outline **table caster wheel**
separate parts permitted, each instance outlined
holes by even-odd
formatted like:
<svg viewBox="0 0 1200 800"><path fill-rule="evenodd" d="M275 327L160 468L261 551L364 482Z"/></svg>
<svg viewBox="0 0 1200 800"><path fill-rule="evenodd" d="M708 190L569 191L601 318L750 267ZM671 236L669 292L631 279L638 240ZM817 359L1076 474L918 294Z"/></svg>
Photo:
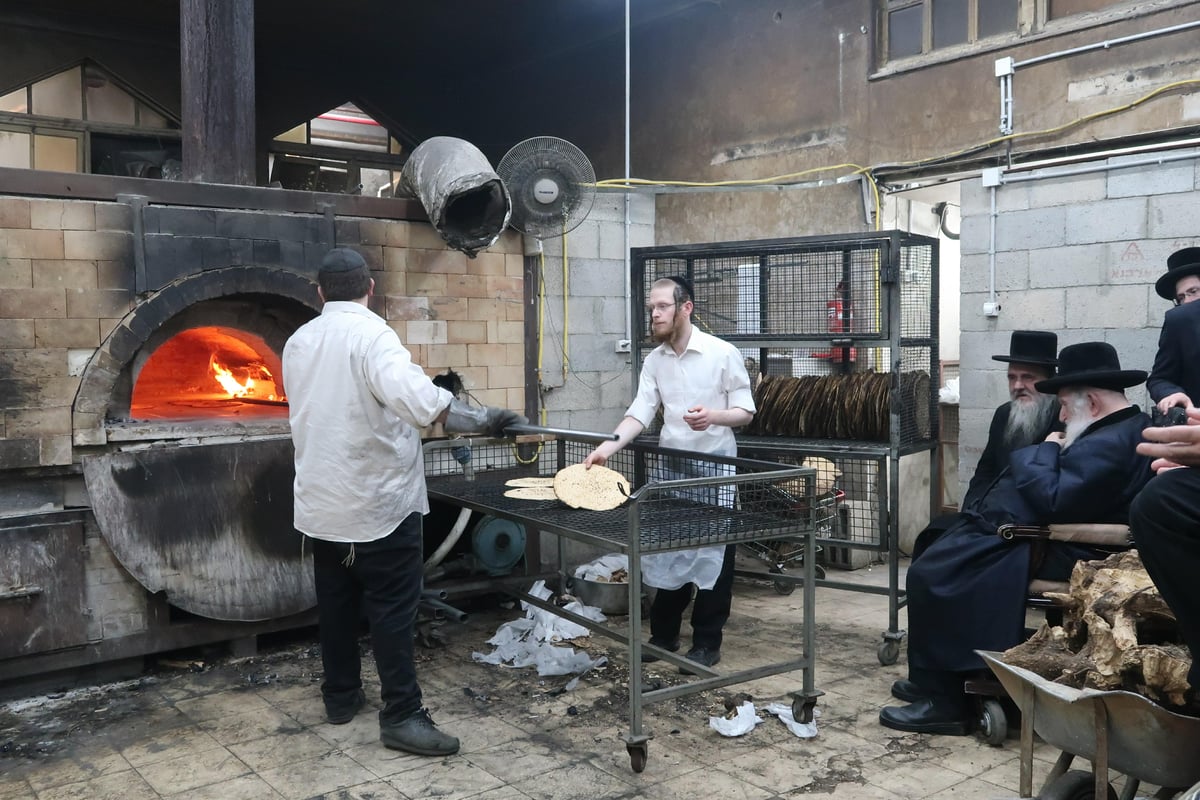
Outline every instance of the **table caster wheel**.
<svg viewBox="0 0 1200 800"><path fill-rule="evenodd" d="M648 758L648 742L642 742L635 744L627 744L627 751L629 755L632 770L636 773L640 773L644 771Z"/></svg>
<svg viewBox="0 0 1200 800"><path fill-rule="evenodd" d="M803 700L800 698L793 698L791 710L795 721L802 724L806 724L811 723L814 717L815 700Z"/></svg>
<svg viewBox="0 0 1200 800"><path fill-rule="evenodd" d="M880 664L886 666L894 664L898 661L900 648L899 643L894 640L885 640L878 648L877 654Z"/></svg>

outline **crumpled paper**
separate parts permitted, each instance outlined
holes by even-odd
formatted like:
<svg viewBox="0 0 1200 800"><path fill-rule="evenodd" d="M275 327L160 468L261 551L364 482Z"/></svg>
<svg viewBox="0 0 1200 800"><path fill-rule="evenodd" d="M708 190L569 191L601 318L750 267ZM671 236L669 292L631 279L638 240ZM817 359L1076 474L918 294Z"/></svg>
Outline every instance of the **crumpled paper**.
<svg viewBox="0 0 1200 800"><path fill-rule="evenodd" d="M628 572L628 557L624 554L608 554L600 557L588 563L578 566L574 572L574 577L594 581L610 582L613 574L619 571Z"/></svg>
<svg viewBox="0 0 1200 800"><path fill-rule="evenodd" d="M491 654L472 652L472 659L477 662L516 668L535 666L540 677L574 674L579 674L607 662L604 656L594 660L585 652L569 647L555 646L552 642L589 636L590 632L587 628L543 610L522 602L526 617L504 623L487 643L496 647ZM606 618L599 609L573 600L565 609L597 622L603 622ZM540 579L529 590L530 595L545 600L553 595Z"/></svg>
<svg viewBox="0 0 1200 800"><path fill-rule="evenodd" d="M946 404L958 404L960 400L959 378L951 378L947 380L946 385L939 388L939 402Z"/></svg>
<svg viewBox="0 0 1200 800"><path fill-rule="evenodd" d="M814 738L817 734L816 718L820 716L820 709L813 708L813 721L809 723L798 723L794 718L791 705L781 703L770 703L766 709L767 713L777 716L788 728L795 735L800 738Z"/></svg>
<svg viewBox="0 0 1200 800"><path fill-rule="evenodd" d="M744 735L754 729L756 725L765 722L763 718L757 716L754 704L750 701L745 701L737 707L735 715L732 719L721 716L710 716L709 721L709 726L723 736L732 737Z"/></svg>

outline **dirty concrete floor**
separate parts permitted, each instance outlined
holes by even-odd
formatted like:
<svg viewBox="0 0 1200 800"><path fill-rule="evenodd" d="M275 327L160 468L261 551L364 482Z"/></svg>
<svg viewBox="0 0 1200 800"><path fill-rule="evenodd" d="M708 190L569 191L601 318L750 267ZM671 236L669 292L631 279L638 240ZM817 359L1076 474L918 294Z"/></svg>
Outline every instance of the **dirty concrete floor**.
<svg viewBox="0 0 1200 800"><path fill-rule="evenodd" d="M520 612L496 608L475 613L465 625L444 625L445 647L419 651L418 671L427 703L440 727L462 739L461 753L449 758L422 758L387 750L379 743L377 716L365 710L348 725L326 724L319 695L320 659L314 641L298 641L248 659L195 662L170 661L137 680L0 704L0 800L259 800L270 798L541 800L623 798L753 800L811 795L864 800L1014 798L1018 793L1018 741L994 748L972 737L908 735L880 727L876 719L905 663L881 667L875 655L887 622L887 596L818 588L816 687L825 693L818 703L818 737L802 741L761 710L801 686L798 672L647 706L643 721L652 738L645 772L633 773L622 737L628 730L628 700L622 684L629 665L622 646L597 636L580 642L591 654L609 654L609 665L586 674L572 691L564 691L568 678L538 678L533 672L476 664L471 659L500 624ZM768 582L738 579L720 667L738 669L780 661L780 649L795 641L802 617L801 592L782 597ZM723 738L708 726L708 716L721 710L722 699L739 691L751 695L766 721L741 738ZM864 585L887 586L887 567L880 565L830 576ZM1059 753L1040 743L1035 752L1035 789ZM673 668L647 664L647 673L670 683L682 680ZM367 668L367 696L378 709L378 678Z"/></svg>

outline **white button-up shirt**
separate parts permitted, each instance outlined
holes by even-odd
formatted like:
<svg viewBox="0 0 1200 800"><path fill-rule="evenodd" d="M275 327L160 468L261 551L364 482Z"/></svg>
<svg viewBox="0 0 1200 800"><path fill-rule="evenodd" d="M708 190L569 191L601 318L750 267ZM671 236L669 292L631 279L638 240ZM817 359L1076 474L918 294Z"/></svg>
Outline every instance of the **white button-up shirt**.
<svg viewBox="0 0 1200 800"><path fill-rule="evenodd" d="M325 302L321 315L300 327L284 346L282 369L295 452L294 527L310 537L339 542L373 541L389 534L412 512L429 513L419 429L430 425L453 398L449 392L434 385L383 319L358 302L347 301Z"/></svg>
<svg viewBox="0 0 1200 800"><path fill-rule="evenodd" d="M705 431L694 431L682 417L688 409L699 406L712 410L743 409L751 413L756 411L751 385L742 354L731 344L693 327L683 354L677 354L669 344L660 345L647 356L641 370L637 395L626 413L646 427L651 424L660 405L663 409L663 424L659 440L661 447L725 456L735 456L738 450L732 427L711 424ZM726 547L718 545L642 556L643 581L648 585L669 590L694 582L702 589L711 589L720 575ZM695 476L700 465L672 464L673 458L664 465L662 474L653 474L650 480L668 480ZM710 501L730 505L733 492L724 487ZM733 468L708 463L707 474L733 474Z"/></svg>

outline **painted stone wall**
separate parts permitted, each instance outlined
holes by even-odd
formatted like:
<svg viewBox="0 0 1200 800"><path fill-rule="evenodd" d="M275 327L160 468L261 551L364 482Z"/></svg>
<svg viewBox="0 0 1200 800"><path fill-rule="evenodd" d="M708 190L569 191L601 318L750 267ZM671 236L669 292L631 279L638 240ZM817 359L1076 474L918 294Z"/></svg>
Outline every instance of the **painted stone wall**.
<svg viewBox="0 0 1200 800"><path fill-rule="evenodd" d="M1200 245L1200 150L1191 150L1192 157L1170 163L1133 165L1141 157L1129 156L1090 163L1098 170L1069 176L1050 168L1032 175L1037 179L1001 184L995 188L995 291L1002 311L994 318L982 314L991 284L991 192L980 180L965 181L962 188L961 327L960 483L965 486L980 456L993 409L1007 398L1004 364L991 360L991 355L1006 353L1013 329L1043 329L1058 332L1060 346L1091 340L1107 341L1117 349L1123 368L1151 369L1163 316L1172 305L1155 294L1152 283L1164 272L1167 255L1179 248ZM1148 398L1143 386L1127 391L1131 400L1146 409Z"/></svg>

